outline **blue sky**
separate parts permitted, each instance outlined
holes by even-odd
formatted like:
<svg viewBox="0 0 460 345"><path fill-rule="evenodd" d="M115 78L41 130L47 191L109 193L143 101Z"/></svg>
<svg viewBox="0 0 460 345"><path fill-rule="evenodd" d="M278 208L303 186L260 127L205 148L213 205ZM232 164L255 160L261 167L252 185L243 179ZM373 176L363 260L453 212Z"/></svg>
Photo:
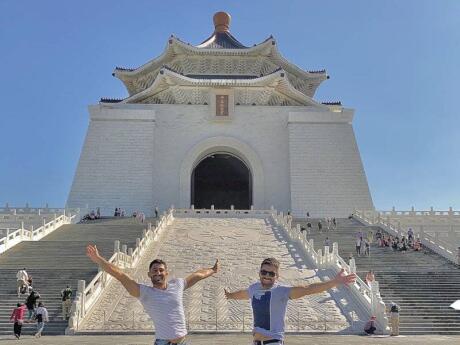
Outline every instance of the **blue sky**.
<svg viewBox="0 0 460 345"><path fill-rule="evenodd" d="M221 9L232 14L231 33L246 45L258 43L273 34L283 55L290 61L307 70L326 69L331 77L319 89L315 98L320 101L340 100L347 107L356 109L354 127L375 206L379 209L387 209L394 205L399 209L409 209L413 204L417 209L453 207L460 210L460 142L458 112L460 69L460 0L311 1L47 1L0 0L0 65L2 69L0 88L1 109L0 204L22 205L28 202L33 205L63 206L70 188L88 124L87 106L98 102L101 97L123 97L127 94L121 82L111 76L114 66L136 67L159 55L163 51L170 33L192 44L198 44L213 32L212 15Z"/></svg>

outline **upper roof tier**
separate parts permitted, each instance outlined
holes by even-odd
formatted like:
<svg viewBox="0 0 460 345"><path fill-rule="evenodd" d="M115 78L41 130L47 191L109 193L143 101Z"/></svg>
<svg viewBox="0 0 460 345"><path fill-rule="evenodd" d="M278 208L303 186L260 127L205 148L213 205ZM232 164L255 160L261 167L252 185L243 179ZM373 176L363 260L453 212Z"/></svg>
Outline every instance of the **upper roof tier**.
<svg viewBox="0 0 460 345"><path fill-rule="evenodd" d="M224 12L218 12L213 16L215 29L212 35L196 47L175 37L171 36L163 53L156 58L137 68L116 68L113 75L121 80L125 85L130 97L145 90L152 85L161 69L166 66L185 76L216 75L230 78L256 78L270 74L281 68L286 72L289 81L295 89L310 97L314 96L315 91L322 81L328 78L325 70L317 71L305 71L285 59L278 51L275 39L271 36L261 43L248 48L237 40L229 31L231 16Z"/></svg>

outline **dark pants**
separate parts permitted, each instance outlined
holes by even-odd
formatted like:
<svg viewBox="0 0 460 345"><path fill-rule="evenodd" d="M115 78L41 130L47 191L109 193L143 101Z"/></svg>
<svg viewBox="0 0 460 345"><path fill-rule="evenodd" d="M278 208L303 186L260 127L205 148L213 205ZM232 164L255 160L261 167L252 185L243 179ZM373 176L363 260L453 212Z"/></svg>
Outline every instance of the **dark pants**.
<svg viewBox="0 0 460 345"><path fill-rule="evenodd" d="M21 334L22 326L22 322L21 324L17 322L15 322L14 325L14 333L15 335L20 336Z"/></svg>
<svg viewBox="0 0 460 345"><path fill-rule="evenodd" d="M374 333L376 329L376 327L371 327L368 329L364 331L368 334L374 334Z"/></svg>

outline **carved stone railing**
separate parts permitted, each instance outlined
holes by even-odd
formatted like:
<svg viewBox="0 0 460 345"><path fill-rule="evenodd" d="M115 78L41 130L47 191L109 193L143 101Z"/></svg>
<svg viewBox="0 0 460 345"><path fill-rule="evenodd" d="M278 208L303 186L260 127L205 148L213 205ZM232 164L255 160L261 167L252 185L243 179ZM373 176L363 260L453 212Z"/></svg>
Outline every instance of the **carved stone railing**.
<svg viewBox="0 0 460 345"><path fill-rule="evenodd" d="M425 215L419 216L419 223L413 224L407 221L404 226L401 223L400 219L393 219L387 212L385 213L374 211L364 211L358 210L354 212L354 217L367 225L372 225L380 227L391 235L401 237L403 236L408 237L407 233L409 226L414 231L414 236L420 239L422 245L426 247L449 260L457 265L460 265L460 246L458 233L454 231L454 228L451 224L447 233L447 239L440 237L447 232L435 231L439 229L433 223L433 217L454 217L457 211L433 211L433 214ZM436 216L432 215L435 213L450 213L450 216L445 214Z"/></svg>
<svg viewBox="0 0 460 345"><path fill-rule="evenodd" d="M57 229L61 226L66 224L75 223L80 216L79 212L72 214L68 213L62 208L62 215L54 214L54 218L48 222L43 218L43 225L35 229L34 229L32 225L31 229L24 229L24 222L21 223L20 228L10 231L10 229L5 229L6 234L5 237L0 238L0 254L1 254L12 247L23 241L38 241L47 235L51 233Z"/></svg>
<svg viewBox="0 0 460 345"><path fill-rule="evenodd" d="M227 217L231 216L238 217L271 216L272 210L257 210L252 207L248 210L244 210L234 209L233 205L230 209L216 209L212 205L210 209L195 209L193 205L190 209L174 209L174 216L186 216L191 217L198 216Z"/></svg>
<svg viewBox="0 0 460 345"><path fill-rule="evenodd" d="M152 242L159 241L160 237L168 225L170 225L174 218L174 210L170 209L159 219L155 228L149 223L147 229L144 229L142 238L136 238L136 247L128 249L126 245L120 246L120 241L115 241L114 246L114 253L108 261L113 264L123 269L127 269L135 267L141 257L146 249ZM78 288L75 300L73 302L71 310L71 315L68 326L66 330L66 334L73 334L78 330L80 325L84 318L102 295L105 288L114 278L104 271L100 271L88 284L83 280L78 280Z"/></svg>
<svg viewBox="0 0 460 345"><path fill-rule="evenodd" d="M324 251L320 249L315 252L313 239L307 240L306 233L302 233L299 224L294 229L291 225L293 219L289 216L284 216L283 213L278 214L276 211L272 211L272 218L275 223L282 228L291 240L298 243L303 251L303 253L313 264L322 269L330 269L335 275L342 269L348 273L356 273L356 266L353 258L348 265L338 253L338 245L335 241L331 252L329 246L324 246ZM382 334L389 334L388 320L385 309L385 305L380 295L378 282L376 282L370 287L357 276L355 283L349 286L349 290L354 297L362 311L363 311L369 316L376 315L377 328Z"/></svg>

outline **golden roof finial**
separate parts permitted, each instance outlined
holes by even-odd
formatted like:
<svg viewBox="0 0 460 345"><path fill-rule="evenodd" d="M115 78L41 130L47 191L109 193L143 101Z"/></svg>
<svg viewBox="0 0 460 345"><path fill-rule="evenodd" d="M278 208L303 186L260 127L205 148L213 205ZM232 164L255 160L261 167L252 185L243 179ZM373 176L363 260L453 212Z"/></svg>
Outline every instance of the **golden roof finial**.
<svg viewBox="0 0 460 345"><path fill-rule="evenodd" d="M215 27L215 32L228 32L229 30L230 23L231 19L231 17L228 13L224 12L218 12L214 14L213 19Z"/></svg>

